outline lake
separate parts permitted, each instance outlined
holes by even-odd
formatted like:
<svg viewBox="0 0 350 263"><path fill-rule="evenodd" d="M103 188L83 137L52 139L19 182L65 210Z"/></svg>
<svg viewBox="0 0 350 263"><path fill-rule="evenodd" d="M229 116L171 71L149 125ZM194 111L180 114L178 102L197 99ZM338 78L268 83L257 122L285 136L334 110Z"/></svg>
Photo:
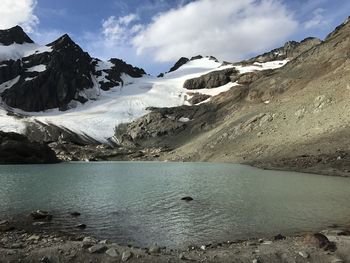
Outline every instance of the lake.
<svg viewBox="0 0 350 263"><path fill-rule="evenodd" d="M262 170L247 166L231 164L194 163L124 162L108 162L90 163L75 162L50 165L14 165L0 166L0 220L11 216L26 215L37 209L49 211L55 216L49 228L80 232L75 226L79 223L85 223L88 227L82 232L119 243L145 247L155 243L169 247L183 247L190 244L202 244L270 235L285 234L308 230L314 230L334 224L347 224L350 220L350 178L331 177L288 172ZM77 218L72 218L69 213L78 210L82 215ZM188 203L180 199L185 196L191 196L194 200Z"/></svg>

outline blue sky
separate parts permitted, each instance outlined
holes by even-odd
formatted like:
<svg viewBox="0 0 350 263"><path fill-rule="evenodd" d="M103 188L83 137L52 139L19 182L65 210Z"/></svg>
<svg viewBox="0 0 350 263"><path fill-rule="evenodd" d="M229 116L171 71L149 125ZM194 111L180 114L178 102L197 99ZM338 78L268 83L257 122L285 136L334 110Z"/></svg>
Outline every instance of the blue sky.
<svg viewBox="0 0 350 263"><path fill-rule="evenodd" d="M148 73L155 74L165 71L181 56L193 56L199 54L216 56L220 59L232 61L242 59L282 45L287 40L300 40L309 36L323 38L350 15L350 0L344 0L161 0L36 0L2 0L2 10L6 10L6 5L13 7L15 2L20 4L17 9L13 8L15 13L0 11L0 27L5 28L15 24L22 24L36 42L45 44L65 33L70 34L73 39L93 56L105 59L112 57L121 58L134 65L143 67Z"/></svg>

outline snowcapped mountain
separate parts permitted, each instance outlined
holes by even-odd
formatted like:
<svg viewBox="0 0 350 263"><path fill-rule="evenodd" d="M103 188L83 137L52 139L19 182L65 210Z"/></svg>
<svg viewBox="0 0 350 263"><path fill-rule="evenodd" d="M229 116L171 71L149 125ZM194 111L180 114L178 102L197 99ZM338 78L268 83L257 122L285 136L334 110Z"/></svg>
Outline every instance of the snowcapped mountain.
<svg viewBox="0 0 350 263"><path fill-rule="evenodd" d="M11 29L0 31L0 90L1 96L0 119L0 130L27 133L30 124L40 125L40 129L50 126L58 127L63 130L100 142L105 143L113 137L115 128L120 124L130 122L148 113L150 107L170 107L206 103L210 101L212 97L227 91L240 84L237 77L246 73L282 67L288 62L288 57L284 55L283 60L232 64L228 63L220 63L215 58L198 56L190 59L181 58L168 73L159 78L147 75L144 70L130 65L119 59L112 59L108 61L103 61L93 58L85 52L67 35L63 36L46 46L40 46L34 43L23 31L19 26ZM193 86L196 81L202 81L203 77L208 85L202 86ZM226 72L224 78L220 77Z"/></svg>

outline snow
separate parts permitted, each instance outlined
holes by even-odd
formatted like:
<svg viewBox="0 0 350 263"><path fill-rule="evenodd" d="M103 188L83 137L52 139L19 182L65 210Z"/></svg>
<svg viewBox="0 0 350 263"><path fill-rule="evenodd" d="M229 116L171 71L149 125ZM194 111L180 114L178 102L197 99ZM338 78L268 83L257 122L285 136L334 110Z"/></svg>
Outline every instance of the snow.
<svg viewBox="0 0 350 263"><path fill-rule="evenodd" d="M13 79L3 83L0 86L0 93L1 93L5 90L12 87L14 85L19 81L20 77L21 76L18 76Z"/></svg>
<svg viewBox="0 0 350 263"><path fill-rule="evenodd" d="M46 65L42 64L41 65L37 65L27 69L28 72L42 72L46 70Z"/></svg>
<svg viewBox="0 0 350 263"><path fill-rule="evenodd" d="M281 67L290 61L287 59L285 60L279 60L262 63L256 62L252 65L246 66L235 66L236 69L239 70L240 73L246 73L256 71L258 71L270 69L276 69Z"/></svg>
<svg viewBox="0 0 350 263"><path fill-rule="evenodd" d="M15 60L35 54L38 54L46 52L51 52L53 48L46 46L42 46L35 44L26 43L24 44L14 44L7 46L0 44L0 61L11 60L9 59Z"/></svg>
<svg viewBox="0 0 350 263"><path fill-rule="evenodd" d="M106 75L103 73L101 77L90 76L94 83L94 87L90 89L82 91L79 95L92 99L84 104L74 101L69 105L70 109L66 111L62 112L57 109L48 110L43 112L26 112L16 109L12 109L19 114L24 115L23 119L17 119L7 116L0 112L0 129L10 129L19 131L23 130L25 122L30 122L39 121L43 123L56 125L67 128L75 133L88 135L101 142L106 143L108 139L114 135L115 127L120 124L130 122L148 113L146 108L151 107L172 107L190 104L187 100L189 96L188 92L197 92L211 96L215 96L232 88L238 85L237 83L230 83L213 89L189 90L183 88L184 82L188 79L195 78L213 71L234 67L233 65L221 66L221 63L216 62L207 58L197 60L191 61L184 65L174 72L168 73L162 78L158 78L145 75L140 78L132 78L125 74L121 75L124 85L114 87L108 91L104 91L99 88L98 81L104 81ZM282 62L269 62L267 63L257 63L251 66L244 67L240 66L236 66L240 71L246 72L271 68L280 67ZM103 71L111 68L113 63L100 61L96 64L96 69ZM182 117L179 121L187 122L189 119ZM17 81L14 79L7 85L12 85ZM210 102L210 97L209 99L202 103ZM14 122L9 123L10 119Z"/></svg>
<svg viewBox="0 0 350 263"><path fill-rule="evenodd" d="M29 77L25 78L25 81L30 81L36 78L37 77Z"/></svg>

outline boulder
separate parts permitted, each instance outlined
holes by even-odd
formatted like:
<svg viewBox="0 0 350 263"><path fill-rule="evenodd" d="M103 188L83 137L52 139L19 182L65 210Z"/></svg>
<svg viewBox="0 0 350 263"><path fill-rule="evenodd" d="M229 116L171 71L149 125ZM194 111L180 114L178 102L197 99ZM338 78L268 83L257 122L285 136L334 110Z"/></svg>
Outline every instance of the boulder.
<svg viewBox="0 0 350 263"><path fill-rule="evenodd" d="M185 81L184 86L185 89L193 90L200 89L209 89L219 87L224 85L230 82L233 75L237 74L239 72L234 68L228 68L230 69L219 70L211 72L196 78L190 79Z"/></svg>
<svg viewBox="0 0 350 263"><path fill-rule="evenodd" d="M94 245L88 249L89 253L93 254L94 253L103 253L107 249L106 245L102 244L98 244Z"/></svg>
<svg viewBox="0 0 350 263"><path fill-rule="evenodd" d="M312 234L308 233L310 234L306 234L304 238L304 243L308 245L316 247L321 248L327 249L330 245L331 244L327 237L324 235L320 233L316 233Z"/></svg>

